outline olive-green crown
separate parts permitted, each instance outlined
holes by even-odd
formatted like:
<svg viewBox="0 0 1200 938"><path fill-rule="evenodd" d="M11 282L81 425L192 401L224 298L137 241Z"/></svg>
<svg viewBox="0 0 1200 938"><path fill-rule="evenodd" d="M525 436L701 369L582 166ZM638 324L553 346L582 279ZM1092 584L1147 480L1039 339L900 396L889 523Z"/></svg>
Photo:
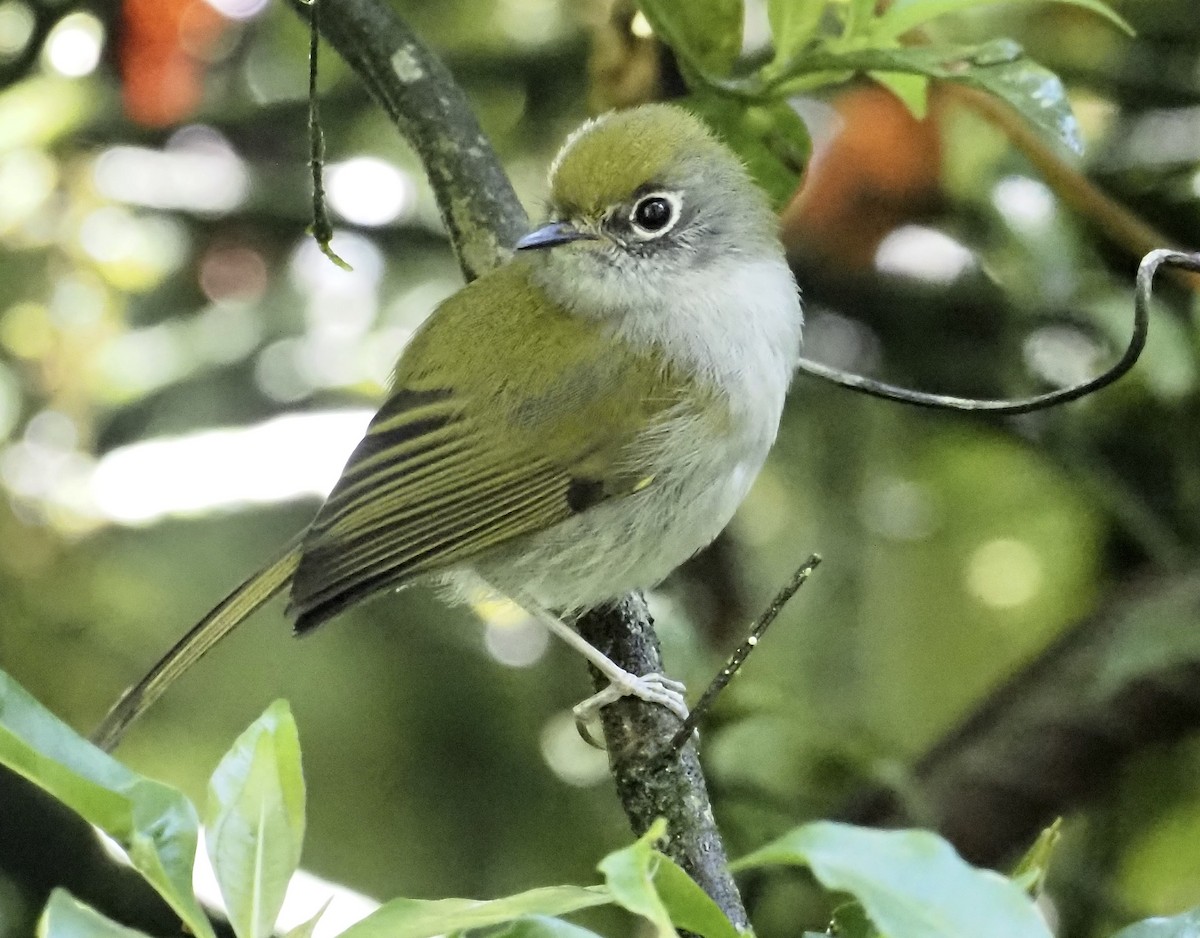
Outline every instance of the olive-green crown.
<svg viewBox="0 0 1200 938"><path fill-rule="evenodd" d="M651 104L625 111L609 113L585 124L567 140L550 170L551 200L560 210L572 215L595 216L613 205L629 199L639 188L649 185L669 188L678 177L688 156L720 161L726 165L737 163L737 158L715 138L700 120L682 108L664 104Z"/></svg>

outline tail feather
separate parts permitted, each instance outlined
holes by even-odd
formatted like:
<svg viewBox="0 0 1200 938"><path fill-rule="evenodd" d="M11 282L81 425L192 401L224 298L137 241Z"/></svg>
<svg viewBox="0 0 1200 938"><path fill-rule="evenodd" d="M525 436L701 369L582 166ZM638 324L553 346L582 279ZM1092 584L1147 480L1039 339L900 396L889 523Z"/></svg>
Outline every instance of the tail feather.
<svg viewBox="0 0 1200 938"><path fill-rule="evenodd" d="M92 743L109 752L118 745L126 729L160 698L168 687L222 639L265 603L288 586L298 565L301 552L299 546L294 546L281 557L256 573L240 585L174 645L138 683L126 691L111 709L91 736Z"/></svg>

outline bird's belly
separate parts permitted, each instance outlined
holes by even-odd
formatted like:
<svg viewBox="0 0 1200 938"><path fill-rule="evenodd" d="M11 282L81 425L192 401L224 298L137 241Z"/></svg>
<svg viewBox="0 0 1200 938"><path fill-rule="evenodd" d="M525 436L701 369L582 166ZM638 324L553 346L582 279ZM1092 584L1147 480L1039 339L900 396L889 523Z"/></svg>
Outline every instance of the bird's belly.
<svg viewBox="0 0 1200 938"><path fill-rule="evenodd" d="M650 588L660 582L675 568L713 540L728 523L760 469L771 439L717 440L691 457L689 471L672 473L638 493L598 505L543 532L533 535L471 564L474 573L491 587L511 597L529 599L548 609L582 612L634 590Z"/></svg>

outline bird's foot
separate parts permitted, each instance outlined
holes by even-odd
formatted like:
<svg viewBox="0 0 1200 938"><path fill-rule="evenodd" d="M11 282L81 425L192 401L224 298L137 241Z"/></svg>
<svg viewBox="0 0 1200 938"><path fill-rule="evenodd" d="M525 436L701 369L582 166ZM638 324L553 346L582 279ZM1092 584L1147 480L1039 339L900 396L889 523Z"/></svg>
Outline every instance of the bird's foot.
<svg viewBox="0 0 1200 938"><path fill-rule="evenodd" d="M689 712L684 695L686 689L684 684L657 673L640 676L623 670L611 677L608 686L575 706L573 712L577 728L583 739L597 748L605 748L592 733L591 726L598 718L600 709L626 696L634 696L644 701L665 707L682 721L686 720Z"/></svg>

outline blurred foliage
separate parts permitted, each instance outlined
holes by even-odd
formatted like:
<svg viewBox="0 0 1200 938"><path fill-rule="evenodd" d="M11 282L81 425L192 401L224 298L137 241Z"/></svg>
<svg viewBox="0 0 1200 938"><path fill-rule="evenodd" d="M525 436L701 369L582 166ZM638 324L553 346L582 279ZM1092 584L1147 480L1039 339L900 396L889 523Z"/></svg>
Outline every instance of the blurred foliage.
<svg viewBox="0 0 1200 938"><path fill-rule="evenodd" d="M119 4L4 0L0 19L0 665L73 726L85 730L177 634L302 527L338 468L412 329L459 281L417 162L335 55L323 54L322 93L336 247L355 272L336 271L304 237L308 208L305 27L285 5L239 0L126 0ZM1092 374L1125 343L1137 251L1108 217L1060 181L1081 179L1176 243L1200 242L1200 27L1192 0L1123 0L1113 6L1137 31L1132 38L1092 11L1065 4L997 4L925 22L913 35L837 46L887 5L749 2L739 61L722 41L681 60L653 37L653 11L600 0L393 0L462 80L533 213L554 147L591 108L689 93L782 200L783 231L808 303L807 356L936 392L1015 395ZM654 597L671 672L700 688L777 585L814 549L827 560L724 698L704 741L716 810L735 853L747 852L800 821L828 814L867 781L905 789L913 760L1067 630L1142 586L1186 576L1200 551L1200 343L1194 295L1164 282L1143 362L1115 388L1059 411L1005 421L925 413L798 381L772 459L711 565L685 570ZM198 799L227 741L275 696L291 699L306 740L306 868L375 896L506 895L543 882L588 882L595 859L628 839L602 758L575 738L567 708L584 694L584 669L571 654L497 612L486 627L416 590L370 603L306 642L293 642L276 607L215 652L128 739L121 759ZM1068 820L1046 892L1066 936L1106 935L1128 921L1200 905L1198 751L1194 743L1146 754L1121 768L1116 786ZM1005 122L978 108L923 46L977 50L1000 36L1018 42L989 67L1062 77L1050 94L1061 139L1081 144L1083 157L1053 151L1066 174L1053 180ZM748 896L762 936L822 929L832 910L807 879L755 880ZM32 838L25 863L0 870L0 937L28 934L49 889L31 870L66 861ZM1180 644L1127 649L1126 672L1178 659L1197 631L1195 608L1175 616ZM827 57L817 72L788 71L815 42ZM788 44L771 53L769 25L784 22ZM783 199L807 152L805 186Z"/></svg>

